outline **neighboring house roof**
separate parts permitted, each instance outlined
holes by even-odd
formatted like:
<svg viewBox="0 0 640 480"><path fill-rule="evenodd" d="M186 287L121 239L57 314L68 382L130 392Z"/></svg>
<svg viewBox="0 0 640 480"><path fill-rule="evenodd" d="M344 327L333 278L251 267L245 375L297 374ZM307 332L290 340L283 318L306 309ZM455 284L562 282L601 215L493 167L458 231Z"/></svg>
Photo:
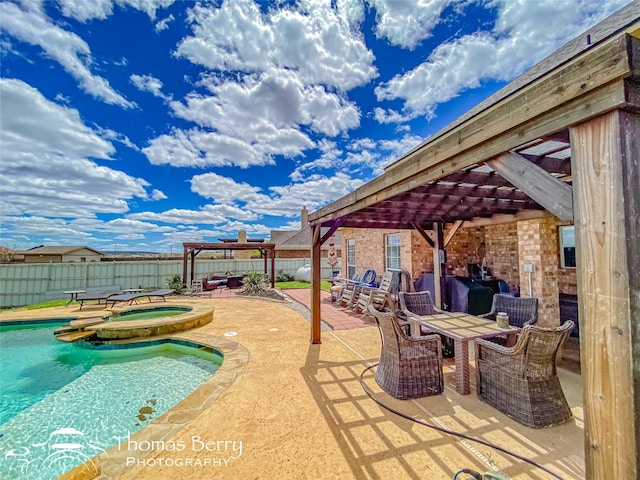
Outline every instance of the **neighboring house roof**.
<svg viewBox="0 0 640 480"><path fill-rule="evenodd" d="M308 226L300 230L294 231L277 230L271 231L271 243L276 244L276 250L310 250L311 246L311 228ZM339 232L334 232L334 242L336 249L340 249L341 236ZM323 250L327 249L329 245L328 242L322 245ZM322 228L322 233L323 235L329 228Z"/></svg>
<svg viewBox="0 0 640 480"><path fill-rule="evenodd" d="M20 254L27 255L69 255L75 252L82 250L88 250L93 252L98 255L103 255L103 253L89 247L85 246L43 246L25 251Z"/></svg>
<svg viewBox="0 0 640 480"><path fill-rule="evenodd" d="M218 238L219 241L223 243L238 243L238 239L237 237L235 238ZM264 243L266 239L260 238L249 238L245 241L248 243Z"/></svg>

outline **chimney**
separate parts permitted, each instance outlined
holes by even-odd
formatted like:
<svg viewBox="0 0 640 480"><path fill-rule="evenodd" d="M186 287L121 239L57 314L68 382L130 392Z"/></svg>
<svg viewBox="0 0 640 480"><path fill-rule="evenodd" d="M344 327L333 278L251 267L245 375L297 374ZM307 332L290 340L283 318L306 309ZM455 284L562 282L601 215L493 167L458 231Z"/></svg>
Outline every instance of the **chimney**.
<svg viewBox="0 0 640 480"><path fill-rule="evenodd" d="M308 221L308 212L305 205L302 209L301 212L301 229L303 229L307 227L309 222Z"/></svg>
<svg viewBox="0 0 640 480"><path fill-rule="evenodd" d="M247 233L245 230L242 230L238 231L238 243L247 243Z"/></svg>

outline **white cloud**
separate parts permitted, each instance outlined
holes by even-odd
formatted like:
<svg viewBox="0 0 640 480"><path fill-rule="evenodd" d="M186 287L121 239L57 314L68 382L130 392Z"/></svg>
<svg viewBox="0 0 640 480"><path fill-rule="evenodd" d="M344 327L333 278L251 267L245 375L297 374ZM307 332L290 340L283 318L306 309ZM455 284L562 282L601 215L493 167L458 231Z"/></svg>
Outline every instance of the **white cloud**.
<svg viewBox="0 0 640 480"><path fill-rule="evenodd" d="M0 90L1 100L0 116L1 122L0 137L5 148L2 152L3 157L9 150L27 154L29 150L38 154L47 152L56 153L63 152L69 155L80 157L92 157L108 159L115 150L112 145L83 124L78 111L59 105L48 100L37 90L21 80L0 78Z"/></svg>
<svg viewBox="0 0 640 480"><path fill-rule="evenodd" d="M376 11L376 37L381 38L387 38L391 44L411 49L415 48L419 42L431 36L431 32L438 23L443 10L450 5L457 2L453 0L413 0L409 1L395 0L366 0Z"/></svg>
<svg viewBox="0 0 640 480"><path fill-rule="evenodd" d="M218 82L209 77L200 82L212 93L207 95L193 93L187 96L183 102L174 101L170 104L176 116L194 122L204 129L176 130L152 140L149 147L143 150L153 164L166 163L177 166L211 166L234 165L245 167L252 165L264 165L273 163L273 155L281 155L292 158L315 145L308 135L313 133L335 136L359 125L361 113L354 103L345 101L341 96L328 92L320 85L304 86L295 73L287 70L281 70L246 76L239 82L226 81ZM305 133L301 128L309 129L309 134Z"/></svg>
<svg viewBox="0 0 640 480"><path fill-rule="evenodd" d="M188 209L178 209L176 208L161 212L144 212L134 213L127 216L127 219L169 223L179 225L195 225L193 224L216 225L225 223L231 219L236 219L246 221L257 220L258 216L254 213L238 207L237 206L216 204L217 205L206 205L198 210Z"/></svg>
<svg viewBox="0 0 640 480"><path fill-rule="evenodd" d="M20 80L0 79L0 171L2 175L2 193L0 204L3 215L34 215L72 218L91 217L98 213L122 213L128 210L127 200L134 197L147 198L145 188L149 185L145 180L132 177L120 171L98 165L87 158L110 159L115 150L114 146L83 123L77 110L64 107L45 99L37 90Z"/></svg>
<svg viewBox="0 0 640 480"><path fill-rule="evenodd" d="M196 85L207 92L193 91L181 101L170 102L171 108L177 117L195 123L199 128L177 129L151 140L148 147L143 150L151 163L198 167L274 165L276 155L294 159L315 146L313 135L338 136L359 126L361 114L356 104L345 97L344 91L365 83L377 75L372 56L357 28L364 17L363 4L349 0L337 2L333 9L328 2L301 1L294 6L268 9L264 14L254 2L232 0L223 3L219 8L198 4L189 11L188 17L193 26L194 35L183 40L176 53L206 68Z"/></svg>
<svg viewBox="0 0 640 480"><path fill-rule="evenodd" d="M173 4L175 0L116 0L116 3L124 7L131 7L147 14L151 20L155 20L157 10L160 9L166 8Z"/></svg>
<svg viewBox="0 0 640 480"><path fill-rule="evenodd" d="M330 85L342 90L348 90L367 83L377 76L372 52L365 45L363 35L353 26L363 18L363 10L350 2L339 2L336 10L327 2L302 1L298 5L300 11L292 8L272 9L263 14L255 3L238 0L228 0L219 8L211 8L201 5L194 6L189 12L188 21L193 24L194 36L183 39L175 53L211 70L251 72L266 71L273 67L297 71L303 83Z"/></svg>
<svg viewBox="0 0 640 480"><path fill-rule="evenodd" d="M97 19L104 20L113 14L113 4L112 0L94 0L90 1L82 0L57 0L60 6L61 12L64 16L75 19L81 22L85 22L92 19Z"/></svg>
<svg viewBox="0 0 640 480"><path fill-rule="evenodd" d="M223 202L229 204L238 205L242 204L244 210L260 215L281 216L293 216L298 215L302 206L306 205L309 209L314 210L348 193L362 184L361 180L351 178L345 174L339 173L331 177L316 175L303 182L298 182L287 185L275 186L270 187L268 193L264 193L260 188L244 183L239 183L232 179L213 173L208 173L192 177L192 190L204 197L213 199L218 203Z"/></svg>
<svg viewBox="0 0 640 480"><path fill-rule="evenodd" d="M151 200L157 201L160 200L166 199L168 198L166 194L165 194L161 191L157 189L153 189L150 196Z"/></svg>
<svg viewBox="0 0 640 480"><path fill-rule="evenodd" d="M320 139L317 146L321 153L321 155L317 158L311 161L301 163L289 176L292 181L297 182L304 180L304 172L322 169L330 169L336 167L339 163L340 157L343 153L342 150L338 149L336 143L327 139Z"/></svg>
<svg viewBox="0 0 640 480"><path fill-rule="evenodd" d="M329 92L321 85L304 85L294 72L286 70L270 70L261 74L245 76L241 82L234 81L214 82L209 79L202 82L213 95L209 96L193 94L186 97L186 105L175 101L171 105L178 116L232 135L252 133L256 140L265 141L261 137L267 128L269 136L274 133L270 129L295 128L299 125L307 126L313 131L332 136L358 126L360 117L359 110L353 102L348 102L338 95Z"/></svg>
<svg viewBox="0 0 640 480"><path fill-rule="evenodd" d="M169 23L176 19L175 18L172 14L157 23L156 22L155 28L156 32L159 32L165 30L169 28Z"/></svg>
<svg viewBox="0 0 640 480"><path fill-rule="evenodd" d="M113 89L105 78L92 74L90 70L91 62L91 52L88 44L77 35L54 25L35 2L23 2L24 10L14 3L2 2L0 6L0 29L21 41L38 46L50 57L56 61L73 77L77 80L81 89L87 93L107 103L116 105L126 108L132 108L135 104L127 100Z"/></svg>
<svg viewBox="0 0 640 480"><path fill-rule="evenodd" d="M151 75L141 75L133 74L130 76L130 80L133 85L141 91L146 91L164 100L169 101L172 99L172 95L166 95L162 93L163 82L157 78L156 78Z"/></svg>
<svg viewBox="0 0 640 480"><path fill-rule="evenodd" d="M249 142L243 139L197 129L185 131L173 128L170 133L151 140L150 145L142 150L152 164L157 165L170 165L176 167L188 167L239 166L243 168L251 166L261 166L275 163L265 145ZM302 146L295 146L291 137L297 135L300 144L311 146L311 141L297 132L292 131L287 145L289 149L286 153L291 154L300 153ZM283 141L285 136L281 135Z"/></svg>
<svg viewBox="0 0 640 480"><path fill-rule="evenodd" d="M484 80L508 81L553 51L574 36L608 15L614 10L625 4L629 0L615 0L607 3L591 0L558 1L554 0L494 0L489 4L499 9L494 31L466 35L458 39L441 44L434 50L426 61L407 73L401 74L377 86L375 92L379 101L402 99L404 103L402 111L375 109L376 120L382 123L401 122L421 116L432 119L438 106L456 97L466 90L479 87Z"/></svg>
<svg viewBox="0 0 640 480"><path fill-rule="evenodd" d="M321 151L321 156L311 161L300 164L290 175L291 180L295 182L304 182L314 177L305 177L310 172L332 169L348 175L352 175L366 171L366 177L376 176L382 173L384 168L421 143L423 139L419 136L408 133L398 138L377 140L367 137L354 139L345 145L344 150L338 149L336 143L325 140L319 142L318 147Z"/></svg>
<svg viewBox="0 0 640 480"><path fill-rule="evenodd" d="M83 22L94 19L104 20L113 14L114 0L58 0L63 15L77 20ZM148 15L151 20L155 19L157 10L161 8L165 8L174 3L174 0L115 0L115 3L124 8L129 7L142 11Z"/></svg>

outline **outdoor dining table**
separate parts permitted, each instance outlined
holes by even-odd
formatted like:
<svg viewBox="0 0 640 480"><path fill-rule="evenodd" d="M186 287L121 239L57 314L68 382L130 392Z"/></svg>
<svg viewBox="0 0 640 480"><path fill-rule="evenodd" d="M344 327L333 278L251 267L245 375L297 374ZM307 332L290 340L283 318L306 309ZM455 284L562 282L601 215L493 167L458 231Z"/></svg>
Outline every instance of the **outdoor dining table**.
<svg viewBox="0 0 640 480"><path fill-rule="evenodd" d="M420 325L424 326L427 330L441 334L454 340L456 391L462 395L470 395L470 375L469 342L477 338L484 338L507 335L507 345L513 344L520 328L511 326L500 328L495 321L482 318L462 312L449 312L445 313L423 316L413 316L408 318L411 322L412 335L420 335Z"/></svg>

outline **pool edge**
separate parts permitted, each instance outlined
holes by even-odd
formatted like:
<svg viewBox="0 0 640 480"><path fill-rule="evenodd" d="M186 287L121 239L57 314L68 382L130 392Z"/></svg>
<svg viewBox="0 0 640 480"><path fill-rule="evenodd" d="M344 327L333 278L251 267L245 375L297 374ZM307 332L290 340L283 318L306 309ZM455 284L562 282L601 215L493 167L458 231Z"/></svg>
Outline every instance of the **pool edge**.
<svg viewBox="0 0 640 480"><path fill-rule="evenodd" d="M222 364L208 380L172 408L130 437L131 441L167 441L176 435L216 401L234 382L243 371L249 360L249 351L241 344L222 337L218 337L194 331L141 339L137 340L141 341L174 340L192 342L204 347L215 349L223 355ZM91 468L87 463L79 465L59 477L58 480L88 480L93 479L108 480L121 474L153 451L131 450L123 447L124 443L109 448L106 452L91 459ZM134 459L134 464L127 465L128 459ZM94 465L99 467L100 473L96 474Z"/></svg>

